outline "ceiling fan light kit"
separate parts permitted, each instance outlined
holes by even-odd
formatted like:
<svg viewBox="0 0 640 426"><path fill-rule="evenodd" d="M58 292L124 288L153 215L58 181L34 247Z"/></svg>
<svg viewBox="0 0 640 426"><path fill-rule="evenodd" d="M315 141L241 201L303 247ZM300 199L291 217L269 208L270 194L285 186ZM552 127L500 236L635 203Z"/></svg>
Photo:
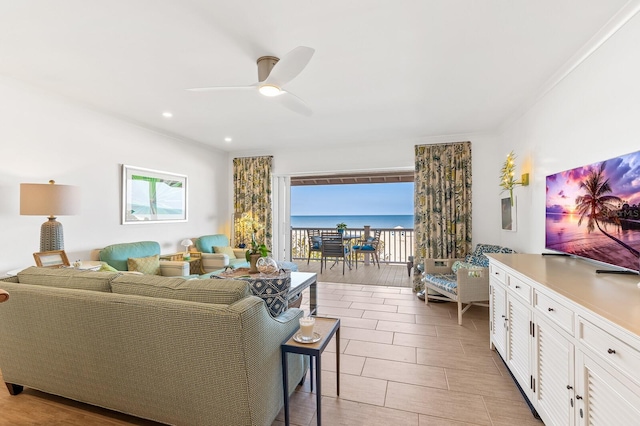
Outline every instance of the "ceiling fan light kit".
<svg viewBox="0 0 640 426"><path fill-rule="evenodd" d="M274 85L266 84L262 85L260 85L259 90L260 93L265 96L270 97L277 96L281 94L282 92L280 88Z"/></svg>
<svg viewBox="0 0 640 426"><path fill-rule="evenodd" d="M248 86L222 87L210 87L192 88L186 90L193 91L209 91L235 89L252 89L267 97L277 97L280 104L285 107L297 113L308 116L312 115L311 109L299 98L292 93L282 88L301 73L309 62L315 51L314 49L303 46L298 46L288 53L282 59L272 56L263 56L257 59L258 75L258 82Z"/></svg>

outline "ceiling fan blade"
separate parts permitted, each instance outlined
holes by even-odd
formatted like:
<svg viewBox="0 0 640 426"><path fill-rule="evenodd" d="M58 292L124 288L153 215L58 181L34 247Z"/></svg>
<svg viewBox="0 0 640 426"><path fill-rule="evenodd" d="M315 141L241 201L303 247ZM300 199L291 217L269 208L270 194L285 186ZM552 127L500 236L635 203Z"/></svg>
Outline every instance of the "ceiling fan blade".
<svg viewBox="0 0 640 426"><path fill-rule="evenodd" d="M196 92L213 91L232 90L251 89L255 90L257 87L256 83L255 85L243 86L215 86L211 87L189 88L184 90Z"/></svg>
<svg viewBox="0 0 640 426"><path fill-rule="evenodd" d="M267 78L263 83L266 84L270 84L281 87L293 79L306 67L314 53L315 49L303 46L299 46L288 53L281 59L277 63L273 68Z"/></svg>
<svg viewBox="0 0 640 426"><path fill-rule="evenodd" d="M307 116L312 116L313 112L306 104L303 100L298 97L290 92L283 91L281 95L273 98L275 100L283 106L288 109L294 112Z"/></svg>

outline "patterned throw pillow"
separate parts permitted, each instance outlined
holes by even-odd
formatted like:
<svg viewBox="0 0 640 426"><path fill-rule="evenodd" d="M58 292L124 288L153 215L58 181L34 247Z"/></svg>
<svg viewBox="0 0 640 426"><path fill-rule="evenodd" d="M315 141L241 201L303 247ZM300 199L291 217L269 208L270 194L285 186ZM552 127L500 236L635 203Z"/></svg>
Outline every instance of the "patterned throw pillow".
<svg viewBox="0 0 640 426"><path fill-rule="evenodd" d="M228 255L229 259L236 259L236 257L232 247L228 246L213 246L213 252L215 253Z"/></svg>
<svg viewBox="0 0 640 426"><path fill-rule="evenodd" d="M150 256L141 258L130 258L127 260L128 270L138 272L149 275L161 275L159 260L159 255Z"/></svg>

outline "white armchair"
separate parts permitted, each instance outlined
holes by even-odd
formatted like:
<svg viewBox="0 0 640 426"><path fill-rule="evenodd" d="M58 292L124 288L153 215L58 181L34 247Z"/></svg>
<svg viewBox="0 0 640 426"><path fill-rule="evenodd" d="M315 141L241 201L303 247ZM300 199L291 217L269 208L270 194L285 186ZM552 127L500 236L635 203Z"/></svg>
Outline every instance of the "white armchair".
<svg viewBox="0 0 640 426"><path fill-rule="evenodd" d="M435 291L436 295L425 294L425 303L428 303L429 298L437 300L452 301L458 304L458 324L462 326L462 316L472 305L476 305L488 307L489 293L489 281L488 258L483 254L488 253L511 253L515 251L505 247L483 244L478 244L473 253L462 259L425 259L422 282L426 288Z"/></svg>

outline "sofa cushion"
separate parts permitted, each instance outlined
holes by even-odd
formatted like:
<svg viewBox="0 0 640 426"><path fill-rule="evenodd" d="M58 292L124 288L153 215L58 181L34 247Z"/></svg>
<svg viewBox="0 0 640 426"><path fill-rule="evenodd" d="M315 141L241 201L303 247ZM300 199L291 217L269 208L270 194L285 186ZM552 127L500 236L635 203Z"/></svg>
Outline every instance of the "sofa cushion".
<svg viewBox="0 0 640 426"><path fill-rule="evenodd" d="M110 245L102 249L99 254L99 260L103 261L120 271L127 271L128 269L127 262L129 258L138 258L150 256L157 254L158 256L161 252L159 243L152 241L140 241L142 242L123 243Z"/></svg>
<svg viewBox="0 0 640 426"><path fill-rule="evenodd" d="M234 251L232 247L228 246L213 246L213 251L218 254L226 254L229 258L230 259L236 259L236 256Z"/></svg>
<svg viewBox="0 0 640 426"><path fill-rule="evenodd" d="M113 280L111 284L113 293L144 296L149 297L183 300L203 303L222 304L231 304L250 295L250 291L246 282L237 280L199 279L186 280L180 277L164 277L149 275L139 275L123 274Z"/></svg>
<svg viewBox="0 0 640 426"><path fill-rule="evenodd" d="M202 236L195 240L195 244L198 250L203 253L213 253L213 246L230 246L229 240L227 236L223 234L215 234L213 235L208 235Z"/></svg>
<svg viewBox="0 0 640 426"><path fill-rule="evenodd" d="M58 269L31 267L18 273L18 279L20 283L61 288L66 288L106 292L111 292L111 281L120 275L119 273L107 272L99 272L87 270L80 270L69 268L62 268Z"/></svg>
<svg viewBox="0 0 640 426"><path fill-rule="evenodd" d="M144 274L153 275L161 275L161 272L159 259L159 255L156 255L138 258L129 258L127 261L128 271L140 272Z"/></svg>

